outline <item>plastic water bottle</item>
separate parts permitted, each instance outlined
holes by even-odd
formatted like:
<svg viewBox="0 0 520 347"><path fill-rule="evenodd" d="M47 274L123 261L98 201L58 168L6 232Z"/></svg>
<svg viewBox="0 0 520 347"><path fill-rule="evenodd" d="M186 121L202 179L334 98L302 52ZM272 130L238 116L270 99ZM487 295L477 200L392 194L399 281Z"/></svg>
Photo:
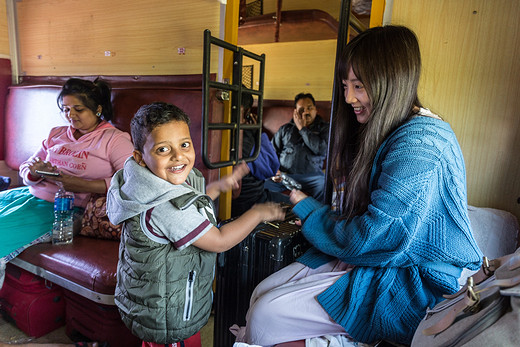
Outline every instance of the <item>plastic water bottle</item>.
<svg viewBox="0 0 520 347"><path fill-rule="evenodd" d="M52 232L52 244L67 244L72 242L73 238L73 228L74 220L73 222L74 208L74 193L65 191L61 186L55 195L54 210L54 220Z"/></svg>

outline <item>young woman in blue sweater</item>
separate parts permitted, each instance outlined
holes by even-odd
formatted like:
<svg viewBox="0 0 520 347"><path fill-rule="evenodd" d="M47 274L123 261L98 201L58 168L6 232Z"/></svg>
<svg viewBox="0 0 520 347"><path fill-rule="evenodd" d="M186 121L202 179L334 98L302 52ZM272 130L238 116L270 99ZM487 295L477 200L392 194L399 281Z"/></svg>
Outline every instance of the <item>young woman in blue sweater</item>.
<svg viewBox="0 0 520 347"><path fill-rule="evenodd" d="M339 78L343 85L345 102L334 119L333 151L330 158L331 176L337 196L332 209L296 190L290 194L294 212L303 220L302 231L313 247L296 262L269 277L259 284L252 296L245 329L240 329L237 341L266 346L326 335L334 335L366 343L372 343L382 339L409 345L416 328L428 308L442 300L442 295L456 292L462 268L477 269L480 265L481 253L473 237L467 211L466 179L463 156L455 135L449 124L420 105L417 93L421 66L419 46L415 33L404 27L386 26L370 29L360 34L347 45L339 65ZM349 136L355 128L355 138Z"/></svg>

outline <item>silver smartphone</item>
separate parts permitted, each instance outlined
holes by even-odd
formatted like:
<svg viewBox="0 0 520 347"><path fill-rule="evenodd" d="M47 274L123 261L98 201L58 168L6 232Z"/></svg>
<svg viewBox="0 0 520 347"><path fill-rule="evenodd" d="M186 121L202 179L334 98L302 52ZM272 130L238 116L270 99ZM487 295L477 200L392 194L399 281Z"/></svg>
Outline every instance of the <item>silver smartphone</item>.
<svg viewBox="0 0 520 347"><path fill-rule="evenodd" d="M54 172L38 170L35 170L35 172L41 175L58 176L61 174L58 172Z"/></svg>

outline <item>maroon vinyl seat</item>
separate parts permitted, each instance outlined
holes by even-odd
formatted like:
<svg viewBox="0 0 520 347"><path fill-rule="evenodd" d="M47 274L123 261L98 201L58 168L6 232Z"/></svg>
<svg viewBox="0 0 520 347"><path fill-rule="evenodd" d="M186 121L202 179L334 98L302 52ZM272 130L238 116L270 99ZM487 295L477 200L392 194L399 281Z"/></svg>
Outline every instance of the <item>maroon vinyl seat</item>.
<svg viewBox="0 0 520 347"><path fill-rule="evenodd" d="M12 260L13 264L33 273L98 303L113 305L118 257L119 241L98 239L75 235L72 245L54 246L49 243L33 245ZM201 75L186 76L102 76L112 84L112 101L114 108L114 116L112 123L119 129L129 132L131 119L140 106L157 101L169 102L181 108L190 116L191 122L190 130L197 155L195 165L204 175L209 183L218 179L218 170L210 170L204 165L201 154L201 150L203 95ZM20 164L36 151L52 127L67 124L66 120L61 116L56 102L56 98L68 77L29 77L21 85L9 86L5 111L5 161L9 168L17 170ZM211 162L216 161L220 158L220 133L212 132L208 141L208 154ZM223 116L223 104L211 93L209 111L212 123L221 121ZM85 77L91 79L95 77Z"/></svg>
<svg viewBox="0 0 520 347"><path fill-rule="evenodd" d="M101 240L79 235L74 237L73 243L66 245L54 246L50 243L37 244L28 248L17 257L11 263L61 286L94 301L104 304L114 305L114 293L117 279L116 274L118 258L119 241L109 240Z"/></svg>

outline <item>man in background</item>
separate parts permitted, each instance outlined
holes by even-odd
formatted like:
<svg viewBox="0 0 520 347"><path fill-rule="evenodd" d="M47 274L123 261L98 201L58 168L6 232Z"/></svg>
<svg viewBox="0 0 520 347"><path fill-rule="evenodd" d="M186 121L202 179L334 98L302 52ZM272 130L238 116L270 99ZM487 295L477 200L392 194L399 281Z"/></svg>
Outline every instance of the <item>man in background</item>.
<svg viewBox="0 0 520 347"><path fill-rule="evenodd" d="M295 107L292 120L281 127L273 137L272 143L279 158L280 164L279 173L271 179L266 180L265 188L274 191L282 191L288 188L281 183L284 175L301 184L301 190L311 195L319 201L323 203L325 176L323 170L323 166L327 151L329 124L322 119L317 113L315 100L311 93L301 93L295 96Z"/></svg>

